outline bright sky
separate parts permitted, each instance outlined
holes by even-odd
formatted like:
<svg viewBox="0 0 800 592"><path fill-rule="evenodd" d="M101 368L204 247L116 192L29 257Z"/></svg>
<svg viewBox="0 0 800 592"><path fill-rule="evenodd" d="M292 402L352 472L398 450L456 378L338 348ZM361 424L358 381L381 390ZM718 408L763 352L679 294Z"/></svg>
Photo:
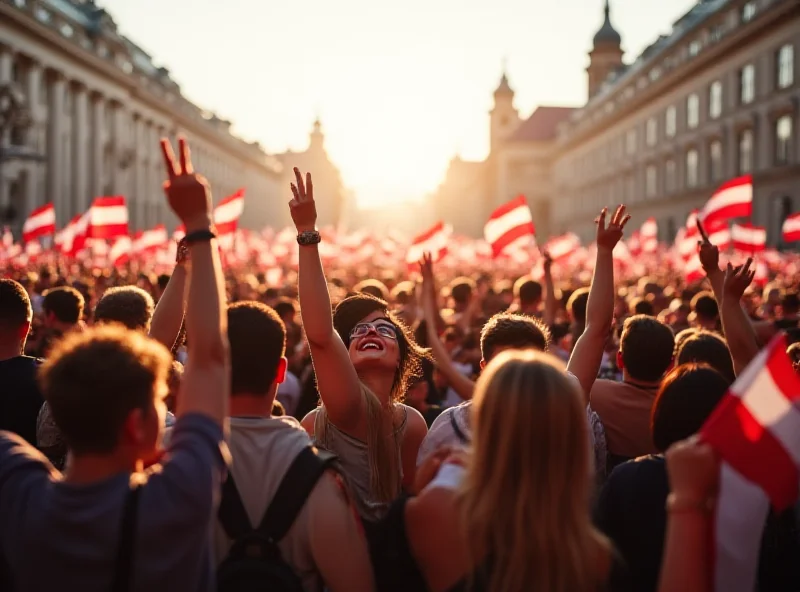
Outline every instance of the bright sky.
<svg viewBox="0 0 800 592"><path fill-rule="evenodd" d="M168 67L190 100L233 121L237 134L260 141L270 152L304 148L315 115L321 116L328 150L361 206L393 203L422 197L436 188L455 152L468 159L482 159L488 151L488 114L505 57L511 84L516 92L516 105L525 117L539 104L581 105L585 99L587 52L602 21L602 0L407 0L391 3L385 0L100 0L124 33L150 53L158 64ZM628 61L672 26L697 0L612 0L612 22L622 35Z"/></svg>

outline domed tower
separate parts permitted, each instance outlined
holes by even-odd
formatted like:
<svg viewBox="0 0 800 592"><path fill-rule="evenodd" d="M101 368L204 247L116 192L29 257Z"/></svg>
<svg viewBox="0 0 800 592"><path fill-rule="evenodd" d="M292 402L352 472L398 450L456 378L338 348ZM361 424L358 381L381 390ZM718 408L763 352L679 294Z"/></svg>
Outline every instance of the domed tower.
<svg viewBox="0 0 800 592"><path fill-rule="evenodd" d="M603 24L593 39L593 49L589 52L590 63L587 69L589 98L591 98L598 93L603 83L611 73L619 69L623 64L623 51L621 47L622 40L620 35L614 28L610 19L610 9L609 0L605 0L605 6L604 10L605 16Z"/></svg>
<svg viewBox="0 0 800 592"><path fill-rule="evenodd" d="M317 117L314 122L312 130L309 136L309 151L322 151L324 148L324 135L321 129L321 123L319 117Z"/></svg>
<svg viewBox="0 0 800 592"><path fill-rule="evenodd" d="M500 82L494 93L494 105L490 113L490 150L493 152L499 144L514 132L520 124L520 120L518 112L513 105L514 97L514 92L509 83L506 72L505 67Z"/></svg>

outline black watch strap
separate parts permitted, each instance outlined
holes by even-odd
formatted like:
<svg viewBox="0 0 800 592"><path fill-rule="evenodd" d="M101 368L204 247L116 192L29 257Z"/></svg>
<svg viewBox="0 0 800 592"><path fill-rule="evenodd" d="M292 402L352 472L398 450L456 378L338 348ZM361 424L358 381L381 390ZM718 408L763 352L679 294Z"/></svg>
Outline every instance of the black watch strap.
<svg viewBox="0 0 800 592"><path fill-rule="evenodd" d="M297 241L299 245L303 246L307 246L319 244L321 241L321 234L317 231L303 231L298 233L297 237Z"/></svg>
<svg viewBox="0 0 800 592"><path fill-rule="evenodd" d="M212 230L208 229L203 229L190 232L183 239L187 245L190 245L198 242L209 241L216 238L218 236Z"/></svg>

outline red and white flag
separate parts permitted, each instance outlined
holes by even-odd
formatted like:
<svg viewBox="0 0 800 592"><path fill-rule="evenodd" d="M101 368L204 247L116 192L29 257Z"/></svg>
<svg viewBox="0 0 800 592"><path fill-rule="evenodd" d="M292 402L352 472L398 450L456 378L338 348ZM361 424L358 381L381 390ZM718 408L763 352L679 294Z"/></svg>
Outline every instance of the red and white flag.
<svg viewBox="0 0 800 592"><path fill-rule="evenodd" d="M493 212L484 227L485 240L492 246L493 257L497 257L508 250L513 250L514 246L519 243L528 244L535 235L535 229L530 209L524 196L520 196L502 205Z"/></svg>
<svg viewBox="0 0 800 592"><path fill-rule="evenodd" d="M25 221L23 227L23 242L28 242L45 236L54 235L56 228L56 218L53 203L49 203L33 210Z"/></svg>
<svg viewBox="0 0 800 592"><path fill-rule="evenodd" d="M703 280L706 276L699 257L699 255L696 251L695 254L688 259L684 266L685 277L687 284L691 284Z"/></svg>
<svg viewBox="0 0 800 592"><path fill-rule="evenodd" d="M748 367L742 372L701 430L701 438L715 449L721 460L721 470L714 525L714 591L719 592L750 592L755 589L761 539L770 504L779 512L790 507L797 501L800 472L800 381L786 352L787 344L784 336L780 335L758 354Z"/></svg>
<svg viewBox="0 0 800 592"><path fill-rule="evenodd" d="M571 232L551 239L547 242L545 249L551 257L553 261L557 261L571 254L581 246L580 240L577 235Z"/></svg>
<svg viewBox="0 0 800 592"><path fill-rule="evenodd" d="M793 242L800 241L800 211L788 217L784 222L782 226L783 242Z"/></svg>
<svg viewBox="0 0 800 592"><path fill-rule="evenodd" d="M751 253L760 252L764 250L766 246L767 235L766 228L755 226L748 224L743 225L733 224L730 233L734 248L740 251Z"/></svg>
<svg viewBox="0 0 800 592"><path fill-rule="evenodd" d="M128 235L128 211L124 196L114 196L112 197L100 197L95 199L89 211L89 221L86 238L107 239Z"/></svg>
<svg viewBox="0 0 800 592"><path fill-rule="evenodd" d="M406 253L406 263L410 265L414 265L420 261L424 253L430 253L434 263L440 261L447 254L448 248L448 240L452 232L450 227L442 222L439 222L432 227L414 238Z"/></svg>
<svg viewBox="0 0 800 592"><path fill-rule="evenodd" d="M120 236L115 241L110 248L108 255L108 261L110 265L117 266L121 265L127 262L130 258L132 247L132 239L128 236Z"/></svg>
<svg viewBox="0 0 800 592"><path fill-rule="evenodd" d="M750 217L752 212L753 187L752 176L746 175L727 182L720 187L712 196L698 215L701 222L705 225L710 225L716 222L724 222L733 218Z"/></svg>
<svg viewBox="0 0 800 592"><path fill-rule="evenodd" d="M234 234L238 226L238 222L244 210L244 189L241 189L222 200L214 210L214 222L218 236L230 234Z"/></svg>
<svg viewBox="0 0 800 592"><path fill-rule="evenodd" d="M62 254L73 257L84 248L86 242L88 229L91 216L91 209L85 213L74 216L70 222L56 234L54 241L57 248Z"/></svg>
<svg viewBox="0 0 800 592"><path fill-rule="evenodd" d="M152 229L144 231L139 231L133 239L131 247L131 252L135 255L140 256L152 253L156 251L167 244L168 240L168 235L165 226L161 224Z"/></svg>
<svg viewBox="0 0 800 592"><path fill-rule="evenodd" d="M718 223L717 225L713 225L708 229L706 231L710 243L718 248L720 252L728 251L732 244L732 234L728 226L723 223Z"/></svg>

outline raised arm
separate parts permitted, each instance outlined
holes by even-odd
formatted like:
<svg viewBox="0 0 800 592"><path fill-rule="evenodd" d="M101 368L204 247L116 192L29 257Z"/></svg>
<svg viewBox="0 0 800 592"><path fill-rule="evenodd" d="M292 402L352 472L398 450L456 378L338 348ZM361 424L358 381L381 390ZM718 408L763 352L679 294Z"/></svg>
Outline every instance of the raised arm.
<svg viewBox="0 0 800 592"><path fill-rule="evenodd" d="M707 234L699 218L696 225L703 239L698 242L699 252L699 258L702 266L711 286L713 294L719 306L721 305L724 276L724 272L719 268L719 251L717 247L711 243Z"/></svg>
<svg viewBox="0 0 800 592"><path fill-rule="evenodd" d="M555 285L552 276L552 265L553 261L548 251L542 251L545 300L543 322L550 328L554 327L558 306L555 290Z"/></svg>
<svg viewBox="0 0 800 592"><path fill-rule="evenodd" d="M317 216L311 174L307 173L305 183L299 170L295 168L296 183L291 184L293 198L289 204L292 218L298 232L299 254L299 272L298 287L301 316L309 346L319 392L331 422L344 431L354 431L365 416L364 404L362 400L359 380L344 343L334 328L329 293L318 249L319 235L316 229ZM312 240L300 240L306 236Z"/></svg>
<svg viewBox="0 0 800 592"><path fill-rule="evenodd" d="M606 342L612 327L615 295L614 284L613 249L622 237L624 228L630 218L625 212L625 205L619 205L607 228L605 221L607 209L603 209L596 221L597 227L596 237L597 251L595 267L587 305L586 324L584 331L577 341L569 360L567 370L578 378L587 401L601 365Z"/></svg>
<svg viewBox="0 0 800 592"><path fill-rule="evenodd" d="M760 347L752 325L741 305L741 299L744 292L753 280L755 273L755 269L749 270L753 260L749 258L745 265L734 268L729 264L723 278L722 300L720 304L720 311L723 330L733 362L735 372L737 376L746 368L759 351Z"/></svg>
<svg viewBox="0 0 800 592"><path fill-rule="evenodd" d="M230 388L224 282L217 240L213 236L213 230L210 189L205 178L194 173L186 140L180 138L179 143L180 161L176 162L169 140L160 141L169 178L164 187L170 206L185 225L192 264L186 316L186 329L188 338L188 360L179 393L177 415L201 413L222 424L226 418Z"/></svg>
<svg viewBox="0 0 800 592"><path fill-rule="evenodd" d="M186 257L188 250L183 240L178 246L178 252L174 269L167 285L156 306L151 323L150 337L160 342L172 351L182 325L185 310L185 300L184 296L187 278Z"/></svg>
<svg viewBox="0 0 800 592"><path fill-rule="evenodd" d="M438 334L437 327L436 287L433 271L433 263L430 254L425 254L420 264L420 268L423 280L422 291L422 302L428 340L428 344L433 354L437 367L447 380L451 388L464 400L470 400L473 396L475 384L470 378L463 375L455 366Z"/></svg>

